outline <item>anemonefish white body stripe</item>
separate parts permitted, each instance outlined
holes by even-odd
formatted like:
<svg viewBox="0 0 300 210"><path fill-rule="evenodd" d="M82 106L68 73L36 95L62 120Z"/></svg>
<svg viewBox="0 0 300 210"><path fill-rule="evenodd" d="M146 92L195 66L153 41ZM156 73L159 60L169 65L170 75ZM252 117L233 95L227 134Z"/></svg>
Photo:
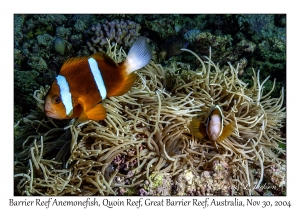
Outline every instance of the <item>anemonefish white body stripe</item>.
<svg viewBox="0 0 300 210"><path fill-rule="evenodd" d="M79 117L77 122L81 122L87 120L102 120L106 118L106 110L100 102L108 97L122 95L129 91L136 79L137 75L132 72L139 69L150 63L152 55L152 50L148 45L145 37L140 37L132 46L125 61L116 64L110 57L103 53L96 53L88 57L72 58L69 59L63 64L59 73L52 85L45 98L45 112L47 116L57 119L69 119Z"/></svg>
<svg viewBox="0 0 300 210"><path fill-rule="evenodd" d="M69 85L65 77L60 75L59 74L56 78L58 84L60 88L61 99L63 103L65 106L66 110L66 114L69 116L73 115L72 114L73 109L72 102L72 94L71 96Z"/></svg>
<svg viewBox="0 0 300 210"><path fill-rule="evenodd" d="M107 94L107 93L103 78L101 74L101 72L98 66L97 61L93 58L89 58L88 60L90 68L92 73L98 89L102 99L103 101L106 98Z"/></svg>

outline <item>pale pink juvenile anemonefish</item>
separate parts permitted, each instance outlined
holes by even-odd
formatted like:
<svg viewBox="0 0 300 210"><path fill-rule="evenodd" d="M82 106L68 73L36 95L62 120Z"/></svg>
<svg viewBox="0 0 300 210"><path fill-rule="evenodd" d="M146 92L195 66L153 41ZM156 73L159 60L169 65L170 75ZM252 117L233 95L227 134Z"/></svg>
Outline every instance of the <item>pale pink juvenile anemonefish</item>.
<svg viewBox="0 0 300 210"><path fill-rule="evenodd" d="M77 122L82 122L90 119L97 121L102 120L106 118L106 111L104 107L100 102L109 97L122 95L129 91L136 79L135 71L147 65L150 61L152 57L152 51L146 41L146 37L139 37L130 49L125 61L119 63L115 63L112 58L105 54L100 52L87 57L71 58L66 61L61 68L59 73L48 92L45 98L45 105L44 110L47 116L56 119L67 119L78 118Z"/></svg>
<svg viewBox="0 0 300 210"><path fill-rule="evenodd" d="M222 142L225 138L229 137L234 131L235 130L235 126L234 121L224 127L224 117L221 108L217 105L215 105L210 111L206 120L205 124L201 123L200 120L196 119L192 119L190 123L190 125L191 133L195 136L201 139L206 137L207 135L209 139L213 141L217 141L218 143Z"/></svg>

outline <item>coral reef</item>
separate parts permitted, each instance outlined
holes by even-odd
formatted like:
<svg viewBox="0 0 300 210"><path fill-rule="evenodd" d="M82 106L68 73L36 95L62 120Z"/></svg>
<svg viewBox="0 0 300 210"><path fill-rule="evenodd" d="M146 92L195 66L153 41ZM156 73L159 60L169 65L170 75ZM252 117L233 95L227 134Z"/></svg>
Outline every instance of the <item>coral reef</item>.
<svg viewBox="0 0 300 210"><path fill-rule="evenodd" d="M125 49L129 49L139 36L139 31L141 28L140 24L134 22L130 20L118 20L118 19L111 21L104 21L102 24L100 23L91 27L85 34L92 37L88 39L87 44L89 46L89 50L93 52L106 51L109 45L108 42L109 40L112 45L117 44Z"/></svg>
<svg viewBox="0 0 300 210"><path fill-rule="evenodd" d="M233 54L232 54L230 50L231 46L232 37L228 35L224 36L220 36L214 35L208 32L201 32L197 33L197 31L193 31L193 33L189 32L188 39L191 41L193 48L197 54L198 53L204 56L211 46L212 51L215 52L212 59L214 60L218 60L221 64L223 64L229 61L234 61L238 59L237 55Z"/></svg>
<svg viewBox="0 0 300 210"><path fill-rule="evenodd" d="M14 33L14 68L15 72L14 76L15 86L15 113L15 122L22 118L20 117L26 116L35 104L31 97L32 93L37 87L46 84L50 84L53 80L62 63L69 57L73 56L88 55L90 54L83 38L83 33L87 28L87 26L82 26L82 28L76 27L82 19L75 20L72 25L68 24L69 15L49 14L41 14L37 15L25 14L14 14L14 21L15 28ZM64 46L60 45L56 46L55 45L58 38L63 41ZM34 72L34 79L30 72ZM22 101L18 99L22 97Z"/></svg>
<svg viewBox="0 0 300 210"><path fill-rule="evenodd" d="M23 71L16 71L15 69L14 74L14 93L15 91L14 98L14 103L16 104L14 108L15 110L14 114L14 118L19 120L23 117L20 113L24 113L27 115L29 114L29 110L24 110L22 106L26 106L30 107L35 106L36 102L36 101L32 96L32 88L37 89L41 86L40 85L36 79L40 73L35 70Z"/></svg>
<svg viewBox="0 0 300 210"><path fill-rule="evenodd" d="M251 14L225 14L216 15L192 14L96 14L92 15L86 14L14 14L14 59L15 77L15 92L20 94L23 99L15 101L15 122L26 116L35 104L30 95L39 86L51 83L65 60L71 57L86 56L91 54L98 47L106 52L107 45L94 47L90 48L86 42L92 43L91 38L96 36L95 31L90 30L92 26L96 27L98 23L104 26L106 22L112 23L122 19L126 22L130 21L134 22L135 27L140 25L139 30L135 29L135 33L148 37L153 48L155 61L159 63L158 52L167 50L160 47L163 43L176 37L185 38L190 42L188 48L195 52L203 59L210 46L214 51L212 59L223 66L229 61L233 63L245 58L248 62L239 78L252 86L253 69L263 69L260 73L263 78L270 76L271 80L277 78L276 85L271 95L273 97L280 97L281 86L285 87L286 81L283 75L286 71L286 15L282 14L255 15ZM175 53L171 52L167 57L171 57L171 62L184 63L189 63L191 69L197 69L192 55ZM60 44L64 43L64 51L55 49L55 40L63 40ZM17 85L18 80L26 83L28 92L22 91L22 85ZM193 37L202 32L202 38L195 44ZM268 81L265 85L266 90L272 90L272 84ZM31 70L38 73L34 81L30 75ZM127 49L124 37L120 46ZM180 43L174 43L174 49L180 48ZM161 63L166 66L172 63ZM125 34L129 34L125 30L121 30ZM111 28L107 25L110 35ZM102 27L105 37L106 33Z"/></svg>
<svg viewBox="0 0 300 210"><path fill-rule="evenodd" d="M177 35L178 35L178 33L182 28L183 24L182 20L184 20L178 15L165 15L158 18L154 18L154 20L145 20L145 25L151 32L156 34L158 36L163 40L165 40L172 36Z"/></svg>
<svg viewBox="0 0 300 210"><path fill-rule="evenodd" d="M195 41L197 36L200 32L200 30L196 29L192 29L188 31L184 34L184 38L190 42L191 43Z"/></svg>
<svg viewBox="0 0 300 210"><path fill-rule="evenodd" d="M54 48L55 52L59 53L60 55L64 55L65 49L65 41L62 39L58 37L54 40Z"/></svg>
<svg viewBox="0 0 300 210"><path fill-rule="evenodd" d="M270 165L275 170L285 163L285 150L278 146L285 143L285 138L281 137L278 132L285 125L284 88L278 98L270 97L275 85L274 81L271 91L265 91L264 86L268 78L261 81L259 71L254 74L251 88L237 77L241 68L228 65L221 70L211 59L211 54L203 60L192 51L184 50L195 56L200 65L195 71L191 71L187 65L180 65L175 62L168 67L152 62L138 72L138 79L130 91L122 96L105 99L103 103L108 113L107 118L102 122L88 121L75 126L75 120L59 121L47 118L43 112L43 100L48 87L35 91L34 96L37 102L37 109L21 120L15 127L15 190L18 195L181 195L256 195L267 175L272 181L273 185L280 186L283 192L285 189L283 183L286 174L278 172L273 178L269 172ZM226 125L233 122L237 125L233 134L220 143L213 142L207 139L197 139L189 132L189 124L193 117L204 121L209 109L217 103L223 110ZM118 63L126 56L123 51L109 45L108 54Z"/></svg>

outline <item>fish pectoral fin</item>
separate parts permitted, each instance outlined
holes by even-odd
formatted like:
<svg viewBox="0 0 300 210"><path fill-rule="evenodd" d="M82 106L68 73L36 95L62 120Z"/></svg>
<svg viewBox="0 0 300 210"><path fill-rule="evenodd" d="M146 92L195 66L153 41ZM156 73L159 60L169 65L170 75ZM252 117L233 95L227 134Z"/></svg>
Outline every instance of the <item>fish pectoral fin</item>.
<svg viewBox="0 0 300 210"><path fill-rule="evenodd" d="M102 104L97 104L97 105L90 109L86 111L86 115L88 119L97 121L102 120L104 120L106 118L107 114L106 115L106 110Z"/></svg>
<svg viewBox="0 0 300 210"><path fill-rule="evenodd" d="M235 129L235 124L233 120L232 122L224 127L223 130L222 134L218 137L217 141L218 143L222 142L225 138L229 137L234 131Z"/></svg>
<svg viewBox="0 0 300 210"><path fill-rule="evenodd" d="M108 91L107 97L114 96L120 96L126 93L130 90L134 83L136 79L137 75L135 73L131 73L126 77L125 78L121 83L116 85L114 88L114 89Z"/></svg>
<svg viewBox="0 0 300 210"><path fill-rule="evenodd" d="M200 123L200 121L196 119L192 119L192 121L190 123L189 128L192 134L193 135L198 138L201 139L202 139L207 135L206 132L205 125Z"/></svg>
<svg viewBox="0 0 300 210"><path fill-rule="evenodd" d="M80 115L75 124L75 125L79 125L78 124L89 120L84 110L83 109Z"/></svg>

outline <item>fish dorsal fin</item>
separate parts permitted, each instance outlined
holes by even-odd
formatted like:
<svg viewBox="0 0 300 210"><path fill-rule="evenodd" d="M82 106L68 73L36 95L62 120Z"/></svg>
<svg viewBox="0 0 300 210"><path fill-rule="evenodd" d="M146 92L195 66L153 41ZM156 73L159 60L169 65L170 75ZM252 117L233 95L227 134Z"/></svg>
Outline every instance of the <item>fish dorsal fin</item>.
<svg viewBox="0 0 300 210"><path fill-rule="evenodd" d="M109 91L108 96L108 97L113 96L118 96L122 95L126 93L130 90L134 83L136 79L137 75L135 73L131 73L126 77L125 78L121 83L112 90Z"/></svg>
<svg viewBox="0 0 300 210"><path fill-rule="evenodd" d="M82 62L86 62L88 57L78 57L76 58L70 58L66 61L64 63L61 68L60 72L68 71L74 68L74 67L82 64Z"/></svg>
<svg viewBox="0 0 300 210"><path fill-rule="evenodd" d="M121 63L121 65L125 65L126 73L128 75L134 71L135 71L147 65L150 61L152 57L152 51L146 41L146 37L139 37L130 49L128 53L127 57L125 61Z"/></svg>
<svg viewBox="0 0 300 210"><path fill-rule="evenodd" d="M93 57L95 60L100 61L104 61L108 64L114 66L118 66L113 59L104 53L100 52L96 52L98 53L95 53L89 57Z"/></svg>

